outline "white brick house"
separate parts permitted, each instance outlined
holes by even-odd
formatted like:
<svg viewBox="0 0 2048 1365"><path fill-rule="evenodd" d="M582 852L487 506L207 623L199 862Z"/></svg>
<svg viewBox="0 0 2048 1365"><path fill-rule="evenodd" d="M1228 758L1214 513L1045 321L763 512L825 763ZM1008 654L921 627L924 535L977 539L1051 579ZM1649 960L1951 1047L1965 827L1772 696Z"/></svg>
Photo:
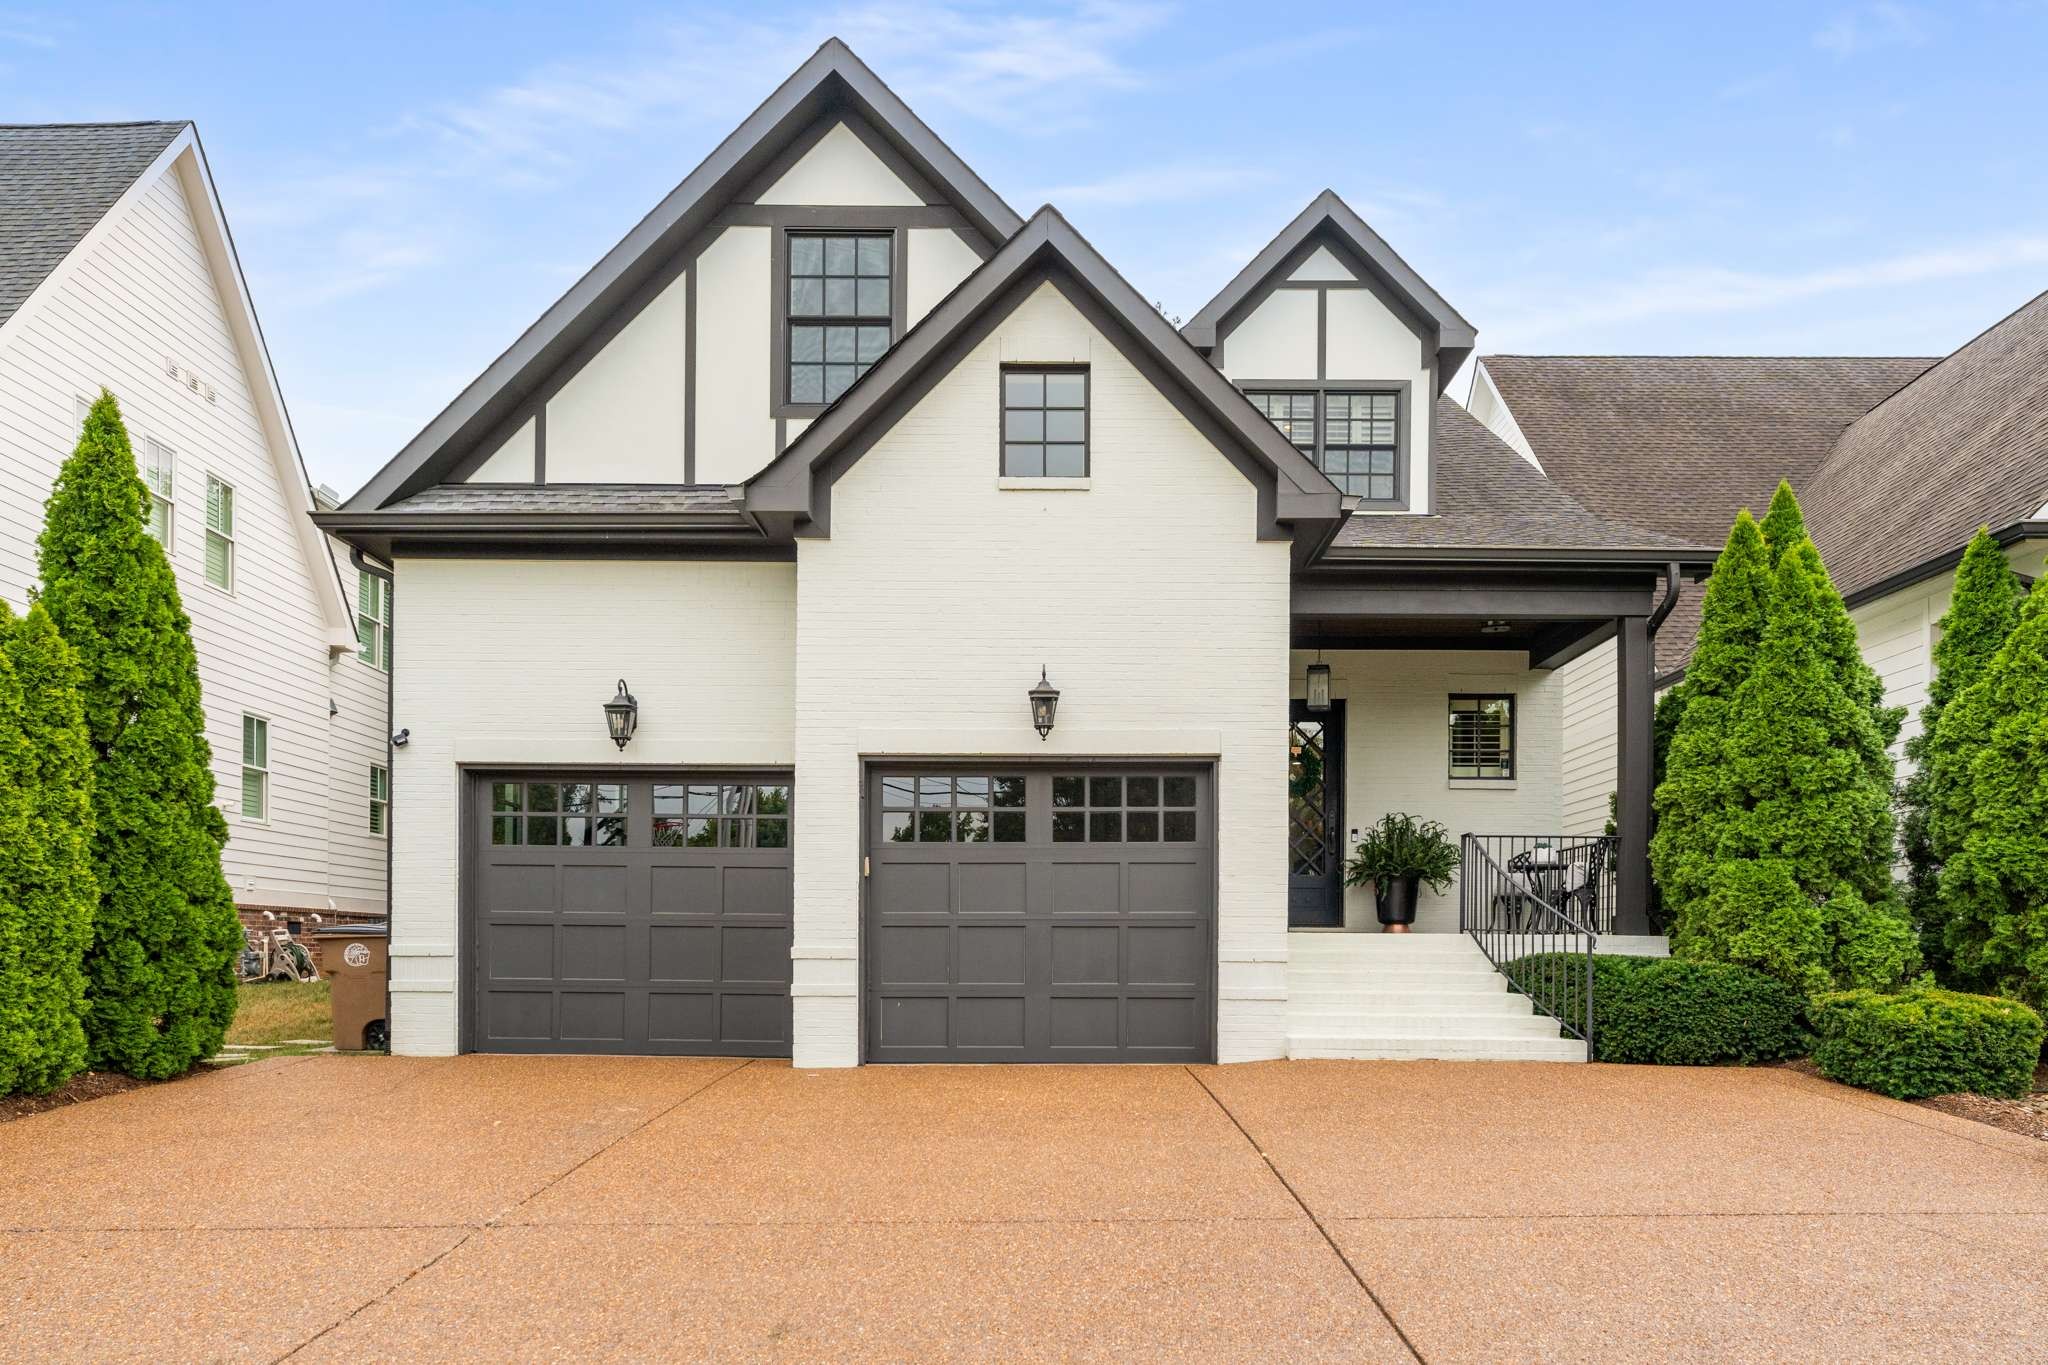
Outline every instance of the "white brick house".
<svg viewBox="0 0 2048 1365"><path fill-rule="evenodd" d="M393 566L400 600L393 723L411 736L394 760L403 804L394 851L393 1038L396 1050L783 1054L812 1067L873 1061L1236 1060L1299 1054L1583 1056L1583 1046L1506 994L1471 929L1496 912L1501 877L1425 898L1410 937L1321 932L1376 926L1369 894L1340 885L1348 831L1400 810L1465 833L1542 839L1560 828L1560 665L1613 637L1630 657L1622 747L1647 762L1650 633L1679 581L1710 554L1588 513L1440 393L1475 341L1472 327L1333 194L1319 197L1178 333L1050 207L1020 218L837 40L827 44L360 492L319 524ZM1646 789L1617 849L1551 911L1573 947L1641 918ZM1311 710L1305 688L1318 658L1329 667L1331 705ZM1027 694L1043 679L1060 694L1049 719Z"/></svg>
<svg viewBox="0 0 2048 1365"><path fill-rule="evenodd" d="M381 917L385 906L388 805L386 590L311 522L312 495L197 134L191 123L0 126L0 595L19 612L37 583L36 544L54 478L77 442L84 409L104 388L116 396L153 499L153 532L164 545L192 624L216 789L230 832L222 867L244 912L271 909L290 920ZM359 645L359 614L381 626Z"/></svg>

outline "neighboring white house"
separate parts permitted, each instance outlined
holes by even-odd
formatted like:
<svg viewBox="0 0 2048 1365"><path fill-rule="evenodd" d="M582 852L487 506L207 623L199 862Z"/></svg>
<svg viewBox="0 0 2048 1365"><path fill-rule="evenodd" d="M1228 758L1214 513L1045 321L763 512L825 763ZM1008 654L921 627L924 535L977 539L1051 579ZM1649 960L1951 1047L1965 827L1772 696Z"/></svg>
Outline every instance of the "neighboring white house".
<svg viewBox="0 0 2048 1365"><path fill-rule="evenodd" d="M1610 637L1643 666L1619 684L1633 773L1616 869L1599 843L1525 874L1601 930L1643 922L1652 619L1672 571L1703 572L1711 551L1595 515L1441 395L1474 342L1474 329L1333 193L1320 196L1178 333L1051 207L1021 219L836 39L824 46L377 476L319 525L393 567L401 599L392 725L401 728L392 927L394 1049L790 1055L805 1066L881 1061L1179 1061L1335 1054L1583 1057L1584 1047L1508 992L1460 921L1523 912L1489 862L1509 845L1476 839L1459 885L1423 904L1414 936L1315 934L1371 922L1370 900L1340 880L1352 832L1393 811L1554 849L1562 820L1560 666ZM1309 705L1323 662L1331 704Z"/></svg>
<svg viewBox="0 0 2048 1365"><path fill-rule="evenodd" d="M195 129L190 123L0 126L0 594L19 612L37 583L36 543L53 480L76 443L85 407L105 388L117 397L153 501L152 525L172 564L194 635L216 788L231 833L222 866L244 914L269 908L301 923L309 913L354 918L383 914L386 899L388 631L357 637L357 617L390 618L384 580L364 601L365 578L313 524L306 477Z"/></svg>
<svg viewBox="0 0 2048 1365"><path fill-rule="evenodd" d="M1945 358L1488 356L1477 362L1471 411L1588 507L1635 524L1706 542L1722 541L1736 512L1746 505L1761 516L1779 479L1791 480L1814 538L1856 621L1862 653L1885 680L1888 703L1909 708L1895 752L1905 778L1904 743L1915 735L1933 671L1932 655L1962 549L1979 526L1989 526L2020 574L2038 577L2048 560L2048 295L2044 293ZM1614 655L1609 646L1560 670L1565 692L1565 830L1583 834L1603 827L1616 780L1613 734ZM1698 621L1696 592L1659 635L1660 687L1681 677Z"/></svg>

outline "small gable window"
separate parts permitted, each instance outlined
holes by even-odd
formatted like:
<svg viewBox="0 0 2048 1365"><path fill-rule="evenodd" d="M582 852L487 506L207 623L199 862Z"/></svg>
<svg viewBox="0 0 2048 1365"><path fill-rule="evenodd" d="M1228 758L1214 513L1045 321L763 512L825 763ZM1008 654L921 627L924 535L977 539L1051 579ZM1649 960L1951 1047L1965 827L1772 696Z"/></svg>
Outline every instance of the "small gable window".
<svg viewBox="0 0 2048 1365"><path fill-rule="evenodd" d="M787 241L787 402L794 404L828 404L836 400L888 350L892 335L892 233L855 234L791 233Z"/></svg>
<svg viewBox="0 0 2048 1365"><path fill-rule="evenodd" d="M1288 390L1248 390L1246 396L1291 443L1316 464L1339 490L1368 502L1395 505L1404 501L1400 431L1401 396L1398 392L1308 387Z"/></svg>
<svg viewBox="0 0 2048 1365"><path fill-rule="evenodd" d="M1002 420L1001 475L1009 477L1081 478L1089 475L1088 426L1089 375L1086 367L1066 366L1033 367L1011 366L1002 371Z"/></svg>

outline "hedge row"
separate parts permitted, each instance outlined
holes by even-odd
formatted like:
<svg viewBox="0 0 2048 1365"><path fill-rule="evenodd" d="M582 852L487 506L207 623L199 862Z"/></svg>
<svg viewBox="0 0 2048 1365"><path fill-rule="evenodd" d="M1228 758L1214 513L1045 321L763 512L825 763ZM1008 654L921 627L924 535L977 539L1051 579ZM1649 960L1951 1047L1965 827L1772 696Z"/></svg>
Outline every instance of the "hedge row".
<svg viewBox="0 0 2048 1365"><path fill-rule="evenodd" d="M1916 986L1892 995L1863 990L1830 993L1815 998L1809 1006L1818 1037L1812 1057L1822 1075L1904 1100L1961 1091L2020 1099L2029 1093L2043 1044L2044 1028L2041 1017L2019 1001Z"/></svg>
<svg viewBox="0 0 2048 1365"><path fill-rule="evenodd" d="M1727 964L1601 954L1592 956L1594 1003L1594 1057L1600 1061L1677 1065L1750 1064L1798 1055L1806 1046L1802 996L1763 973ZM1585 957L1575 954L1538 954L1511 961L1502 970L1523 992L1558 999L1560 1018L1583 1033Z"/></svg>

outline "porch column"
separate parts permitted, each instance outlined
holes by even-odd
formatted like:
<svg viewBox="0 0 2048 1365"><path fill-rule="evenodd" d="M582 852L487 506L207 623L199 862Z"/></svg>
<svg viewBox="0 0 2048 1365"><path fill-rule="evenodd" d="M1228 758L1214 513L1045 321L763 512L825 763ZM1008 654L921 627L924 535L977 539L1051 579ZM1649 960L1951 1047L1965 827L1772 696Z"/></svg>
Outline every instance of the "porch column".
<svg viewBox="0 0 2048 1365"><path fill-rule="evenodd" d="M1653 657L1646 616L1617 617L1617 821L1616 934L1648 934L1649 869L1647 855L1651 816L1653 741Z"/></svg>

